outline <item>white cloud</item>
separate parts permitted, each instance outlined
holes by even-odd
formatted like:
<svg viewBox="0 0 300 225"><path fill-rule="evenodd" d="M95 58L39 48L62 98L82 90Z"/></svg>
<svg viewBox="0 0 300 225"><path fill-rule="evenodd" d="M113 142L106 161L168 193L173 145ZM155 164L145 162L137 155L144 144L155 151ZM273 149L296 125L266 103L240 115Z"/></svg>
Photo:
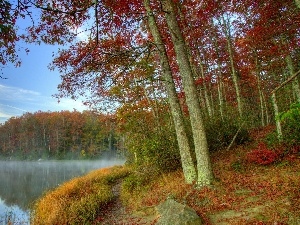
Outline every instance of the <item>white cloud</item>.
<svg viewBox="0 0 300 225"><path fill-rule="evenodd" d="M21 109L16 108L18 107L9 106L11 105L1 104L0 102L0 123L3 123L11 117L15 116L19 116L23 114L21 113L27 112Z"/></svg>
<svg viewBox="0 0 300 225"><path fill-rule="evenodd" d="M77 38L81 41L87 41L89 37L90 34L86 29L82 28L78 28L76 34L77 32Z"/></svg>
<svg viewBox="0 0 300 225"><path fill-rule="evenodd" d="M12 114L8 114L0 111L0 121L3 120L5 120L13 116Z"/></svg>
<svg viewBox="0 0 300 225"><path fill-rule="evenodd" d="M81 103L83 102L73 100L71 99L64 98L60 99L60 100L59 104L56 99L52 98L49 97L47 102L48 108L52 108L53 110L48 109L51 111L55 111L68 110L73 111L71 110L75 109L78 111L82 111L87 109L88 108Z"/></svg>
<svg viewBox="0 0 300 225"><path fill-rule="evenodd" d="M16 99L23 100L29 100L34 98L41 95L37 92L36 91L28 90L20 88L8 86L5 86L0 84L0 100L12 100Z"/></svg>
<svg viewBox="0 0 300 225"><path fill-rule="evenodd" d="M80 101L76 101L71 99L67 99L65 98L61 99L59 103L56 98L41 95L40 93L35 91L23 89L17 87L5 86L0 84L0 123L3 123L11 117L16 116L20 116L26 112L49 111L58 111L67 110L72 111L75 109L78 111L82 111L87 109L87 107L83 105Z"/></svg>

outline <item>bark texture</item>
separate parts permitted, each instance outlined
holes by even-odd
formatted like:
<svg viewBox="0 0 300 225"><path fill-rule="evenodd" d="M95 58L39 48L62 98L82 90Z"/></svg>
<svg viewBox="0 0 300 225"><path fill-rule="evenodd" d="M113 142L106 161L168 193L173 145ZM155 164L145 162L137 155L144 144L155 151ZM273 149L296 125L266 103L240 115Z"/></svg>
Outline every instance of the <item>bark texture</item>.
<svg viewBox="0 0 300 225"><path fill-rule="evenodd" d="M174 4L172 0L161 0L162 6L165 13L165 16L172 40L176 54L176 57L182 79L183 86L185 93L186 97L186 101L188 108L189 112L194 144L195 148L195 152L197 160L197 185L208 185L212 182L213 176L208 149L207 141L202 118L198 97L193 77L192 67L191 67L189 59L188 51L176 17L175 9Z"/></svg>
<svg viewBox="0 0 300 225"><path fill-rule="evenodd" d="M187 183L191 183L195 181L197 176L196 170L191 156L191 152L187 135L184 124L183 116L177 95L171 69L169 63L167 53L160 33L154 16L150 6L150 0L144 0L144 6L146 10L148 19L148 25L153 37L159 53L161 68L162 66L162 73L164 77L168 98L169 103L175 127L182 165L184 175Z"/></svg>

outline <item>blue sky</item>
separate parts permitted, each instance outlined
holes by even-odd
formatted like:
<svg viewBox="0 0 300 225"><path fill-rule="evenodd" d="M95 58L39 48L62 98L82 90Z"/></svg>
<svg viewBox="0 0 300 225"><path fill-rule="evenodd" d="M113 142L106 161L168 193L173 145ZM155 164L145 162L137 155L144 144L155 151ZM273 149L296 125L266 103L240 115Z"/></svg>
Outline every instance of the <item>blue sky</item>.
<svg viewBox="0 0 300 225"><path fill-rule="evenodd" d="M17 43L19 48L24 49L18 52L22 62L21 67L16 68L12 65L6 65L0 73L1 76L8 79L0 79L0 124L5 122L11 117L20 116L26 112L51 111L73 110L82 111L87 109L80 100L75 101L70 99L60 99L60 103L51 95L58 93L57 86L61 82L59 73L56 71L51 71L47 68L52 59L53 53L57 53L58 48L64 48L64 46L57 46L41 44L42 45L32 44L27 44L22 42ZM18 29L18 33L26 33L25 28L32 24L31 18L26 18L24 19L20 18L17 22ZM89 36L81 28L77 28L78 40L85 40ZM38 19L38 11L33 9L32 17ZM27 54L25 52L25 47L31 51Z"/></svg>
<svg viewBox="0 0 300 225"><path fill-rule="evenodd" d="M0 123L4 123L8 119L13 116L20 116L24 113L29 112L35 112L39 110L44 111L55 111L68 110L73 111L73 109L80 111L86 109L79 100L75 101L70 99L61 99L60 103L56 102L58 100L50 95L57 93L57 86L60 82L60 75L55 71L50 71L47 67L52 59L52 53L57 51L58 46L40 45L31 44L23 47L27 47L31 50L28 55L26 53L21 51L19 55L22 60L22 63L21 67L16 68L12 65L6 66L3 70L1 76L8 79L0 79Z"/></svg>

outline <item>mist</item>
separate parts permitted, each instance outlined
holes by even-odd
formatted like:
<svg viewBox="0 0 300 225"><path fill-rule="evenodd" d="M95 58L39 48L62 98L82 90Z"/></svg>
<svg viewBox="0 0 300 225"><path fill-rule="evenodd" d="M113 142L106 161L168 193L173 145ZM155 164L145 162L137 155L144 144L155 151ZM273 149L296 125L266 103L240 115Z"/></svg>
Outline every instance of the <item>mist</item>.
<svg viewBox="0 0 300 225"><path fill-rule="evenodd" d="M123 159L115 159L108 157L109 158L98 160L53 160L23 161L0 161L0 210L0 220L4 215L3 208L7 208L7 211L12 211L17 214L24 213L29 209L29 205L38 198L46 191L54 188L66 181L76 177L81 176L93 170L118 165L123 165L126 161Z"/></svg>

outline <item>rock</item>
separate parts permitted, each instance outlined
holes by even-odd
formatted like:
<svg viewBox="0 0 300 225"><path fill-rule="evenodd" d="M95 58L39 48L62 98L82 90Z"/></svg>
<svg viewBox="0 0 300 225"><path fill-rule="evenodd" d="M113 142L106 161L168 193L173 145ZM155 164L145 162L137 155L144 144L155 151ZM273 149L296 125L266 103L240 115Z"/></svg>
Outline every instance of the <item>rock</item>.
<svg viewBox="0 0 300 225"><path fill-rule="evenodd" d="M157 210L160 217L156 225L201 225L203 224L201 219L193 209L187 206L177 202L175 200L171 199L167 199L165 202L157 206Z"/></svg>

